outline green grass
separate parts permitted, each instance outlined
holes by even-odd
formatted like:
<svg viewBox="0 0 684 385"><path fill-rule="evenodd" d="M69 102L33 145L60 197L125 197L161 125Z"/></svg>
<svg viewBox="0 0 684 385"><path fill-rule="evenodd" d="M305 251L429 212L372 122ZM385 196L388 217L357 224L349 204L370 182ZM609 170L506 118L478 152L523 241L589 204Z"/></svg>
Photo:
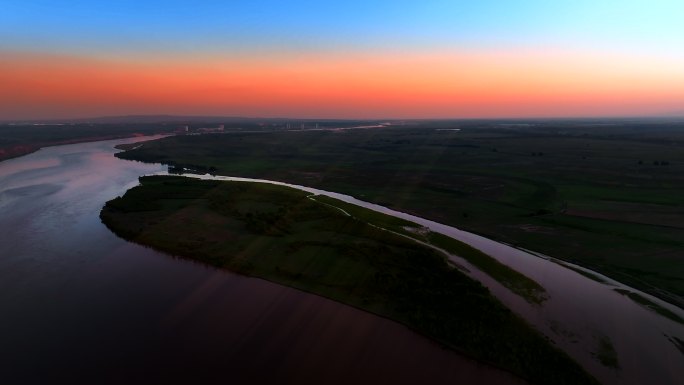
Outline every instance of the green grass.
<svg viewBox="0 0 684 385"><path fill-rule="evenodd" d="M427 241L426 237L421 237L413 231L406 228L417 229L421 227L413 222L375 211L339 200L331 197L321 195L317 195L311 198L314 200L342 210L354 217L382 228L419 239L423 241Z"/></svg>
<svg viewBox="0 0 684 385"><path fill-rule="evenodd" d="M278 180L339 192L453 226L581 265L660 297L680 306L684 306L684 218L684 202L681 197L684 186L684 127L681 123L616 121L614 126L597 126L586 122L538 121L527 127L503 127L494 122L427 122L408 127L336 132L289 132L251 133L167 138L118 155L123 158L183 165L197 165L218 174ZM461 131L435 131L457 124ZM654 165L655 161L668 161L668 166Z"/></svg>
<svg viewBox="0 0 684 385"><path fill-rule="evenodd" d="M358 219L430 244L466 260L513 292L519 295L532 304L541 304L547 297L545 289L535 281L501 263L494 258L462 242L438 233L427 231L420 231L420 226L412 222L381 213L351 204L327 196L317 196L312 199L343 210Z"/></svg>
<svg viewBox="0 0 684 385"><path fill-rule="evenodd" d="M546 290L539 284L535 281L503 264L492 257L462 242L438 233L429 233L428 242L466 260L513 292L519 295L529 302L535 304L540 304L547 299L547 295Z"/></svg>
<svg viewBox="0 0 684 385"><path fill-rule="evenodd" d="M410 239L376 228L359 219L345 215L337 209L309 199L306 193L280 186L252 183L204 181L185 177L141 177L141 185L130 190L124 196L108 202L101 212L102 221L117 234L127 239L176 255L186 257L243 274L262 278L317 294L393 319L442 344L477 359L508 370L535 384L590 384L596 382L565 354L550 345L547 340L502 305L480 284L450 266L443 255Z"/></svg>

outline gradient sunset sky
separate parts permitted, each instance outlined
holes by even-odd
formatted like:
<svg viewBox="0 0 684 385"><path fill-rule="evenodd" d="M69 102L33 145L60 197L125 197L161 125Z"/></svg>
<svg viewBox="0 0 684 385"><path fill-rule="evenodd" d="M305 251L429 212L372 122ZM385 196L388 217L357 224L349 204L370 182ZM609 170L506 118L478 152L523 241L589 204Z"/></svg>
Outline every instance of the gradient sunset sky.
<svg viewBox="0 0 684 385"><path fill-rule="evenodd" d="M334 118L418 118L664 116L684 116L684 0L587 0L369 1L239 1L158 1L0 0L0 120L86 117L110 115L153 114Z"/></svg>

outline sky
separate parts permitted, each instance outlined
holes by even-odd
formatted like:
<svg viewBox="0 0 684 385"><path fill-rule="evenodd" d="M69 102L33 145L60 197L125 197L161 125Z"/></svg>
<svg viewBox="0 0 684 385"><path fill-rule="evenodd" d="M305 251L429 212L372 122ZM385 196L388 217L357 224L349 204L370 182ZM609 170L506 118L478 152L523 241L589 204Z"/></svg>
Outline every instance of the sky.
<svg viewBox="0 0 684 385"><path fill-rule="evenodd" d="M142 114L214 115L227 116L334 118L488 118L635 116L684 116L684 0L545 0L304 1L300 0L278 1L194 1L0 0L0 119L40 119Z"/></svg>

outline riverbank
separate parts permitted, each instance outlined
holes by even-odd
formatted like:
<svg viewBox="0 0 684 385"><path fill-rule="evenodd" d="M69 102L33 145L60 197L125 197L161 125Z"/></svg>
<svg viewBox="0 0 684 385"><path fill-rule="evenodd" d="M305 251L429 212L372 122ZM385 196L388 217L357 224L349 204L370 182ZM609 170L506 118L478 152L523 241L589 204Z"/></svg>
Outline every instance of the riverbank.
<svg viewBox="0 0 684 385"><path fill-rule="evenodd" d="M684 303L684 260L680 257L684 246L684 212L679 195L684 185L683 131L679 126L654 125L647 127L627 124L597 131L572 122L561 124L543 124L513 129L485 123L459 124L460 131L439 131L430 126L325 132L234 133L209 137L196 136L171 138L116 155L124 159L164 163L219 175L275 180L337 192L452 226L515 246L535 251L583 266L682 307Z"/></svg>
<svg viewBox="0 0 684 385"><path fill-rule="evenodd" d="M86 123L76 123L72 124L0 124L0 161L18 157L29 154L43 148L63 145L138 137L142 137L167 133L173 130L158 124L108 124Z"/></svg>
<svg viewBox="0 0 684 385"><path fill-rule="evenodd" d="M545 290L540 284L500 262L494 258L467 244L439 233L437 233L409 221L373 211L326 196L315 196L315 200L341 209L357 218L418 241L424 243L451 255L462 258L531 304L540 305L546 300L547 294Z"/></svg>
<svg viewBox="0 0 684 385"><path fill-rule="evenodd" d="M73 144L93 142L120 139L124 139L136 137L143 138L147 136L153 136L154 134L149 135L137 134L128 134L126 135L114 135L91 137L66 140L33 144L21 144L10 146L0 148L0 162L30 154L46 147L50 147ZM132 149L137 148L134 146L125 146L122 150Z"/></svg>
<svg viewBox="0 0 684 385"><path fill-rule="evenodd" d="M520 383L512 374L487 366L447 349L400 324L325 298L260 279L239 275L184 258L176 258L122 239L102 225L98 215L104 203L138 184L138 176L163 172L167 167L114 159L114 145L141 140L136 138L50 147L0 164L0 247L3 251L0 263L0 303L4 311L0 321L0 354L3 364L2 382L16 384L66 383L71 384L225 384L228 372L230 380L238 383L329 384L333 385L390 383L398 385L471 383L513 385Z"/></svg>
<svg viewBox="0 0 684 385"><path fill-rule="evenodd" d="M282 187L259 184L204 181L175 177L143 177L142 185L132 189L122 197L108 202L101 214L103 222L121 237L176 255L187 257L244 274L263 278L331 298L398 321L430 337L480 360L494 363L536 384L589 383L593 381L580 367L499 303L479 284L449 266L442 255L407 239L373 227L328 206L309 200L306 193Z"/></svg>

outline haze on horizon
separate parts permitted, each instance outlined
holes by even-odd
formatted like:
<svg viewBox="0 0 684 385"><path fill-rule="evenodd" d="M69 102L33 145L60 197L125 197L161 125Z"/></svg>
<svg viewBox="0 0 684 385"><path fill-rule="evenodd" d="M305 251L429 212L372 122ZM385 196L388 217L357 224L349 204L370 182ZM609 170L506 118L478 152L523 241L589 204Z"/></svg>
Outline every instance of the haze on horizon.
<svg viewBox="0 0 684 385"><path fill-rule="evenodd" d="M145 1L102 1L29 0L0 2L0 120L151 114L334 118L449 118L655 116L684 115L684 2L673 0L542 1L538 0L494 1L325 1Z"/></svg>

